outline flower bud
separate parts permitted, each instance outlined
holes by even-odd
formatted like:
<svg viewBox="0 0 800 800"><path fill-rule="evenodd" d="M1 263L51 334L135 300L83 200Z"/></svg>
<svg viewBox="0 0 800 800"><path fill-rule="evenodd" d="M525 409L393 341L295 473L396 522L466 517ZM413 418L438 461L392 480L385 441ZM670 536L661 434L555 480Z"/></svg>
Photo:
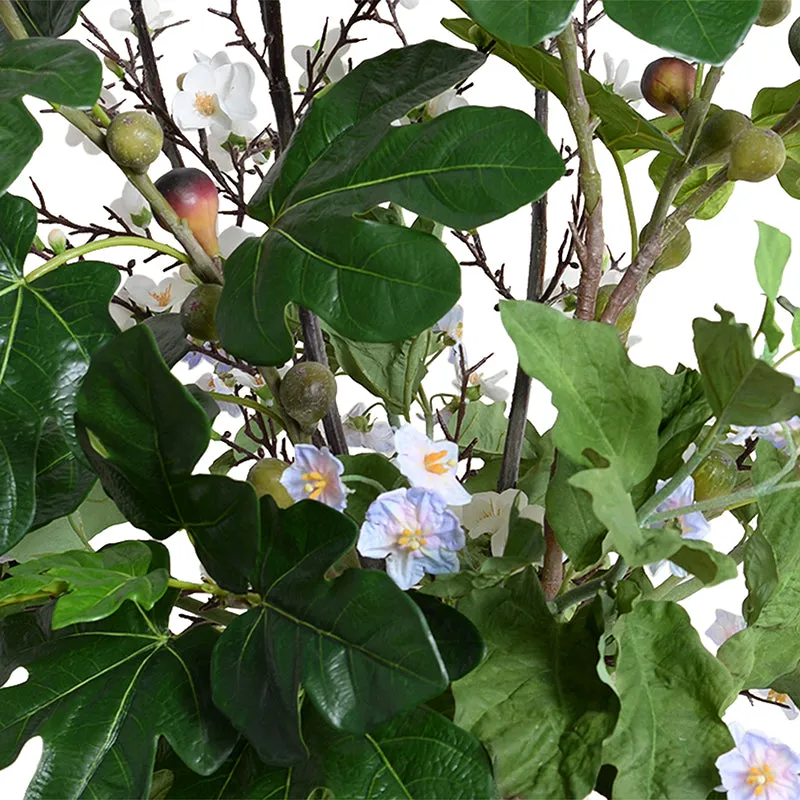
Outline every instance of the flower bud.
<svg viewBox="0 0 800 800"><path fill-rule="evenodd" d="M57 256L65 252L67 248L67 241L66 236L63 230L59 228L53 228L48 235L48 243L50 247Z"/></svg>
<svg viewBox="0 0 800 800"><path fill-rule="evenodd" d="M643 96L650 105L666 115L681 115L687 110L694 96L696 70L692 65L678 58L672 57L663 57L649 64L643 74L640 85Z"/></svg>

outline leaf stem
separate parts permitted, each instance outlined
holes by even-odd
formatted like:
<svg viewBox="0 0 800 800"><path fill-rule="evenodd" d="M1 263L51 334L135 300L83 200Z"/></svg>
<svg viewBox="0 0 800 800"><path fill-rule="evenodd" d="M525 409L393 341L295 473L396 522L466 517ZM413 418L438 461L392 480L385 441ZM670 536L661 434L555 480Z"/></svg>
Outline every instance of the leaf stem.
<svg viewBox="0 0 800 800"><path fill-rule="evenodd" d="M176 606L216 624L227 626L236 620L239 616L226 610L217 608L205 608L205 603L191 597L179 597L175 604Z"/></svg>
<svg viewBox="0 0 800 800"><path fill-rule="evenodd" d="M13 6L11 0L0 0L0 21L8 32L12 39L18 40L28 38L27 32L16 11Z"/></svg>
<svg viewBox="0 0 800 800"><path fill-rule="evenodd" d="M622 188L631 237L631 259L635 258L639 248L638 239L638 229L629 181L624 163L623 163L618 151L609 147L609 150L618 172Z"/></svg>
<svg viewBox="0 0 800 800"><path fill-rule="evenodd" d="M227 394L213 391L209 391L205 393L211 398L218 402L228 403L251 409L269 418L285 427L283 417L270 407L249 398L243 398L233 394Z"/></svg>
<svg viewBox="0 0 800 800"><path fill-rule="evenodd" d="M432 440L434 435L434 417L431 405L421 384L420 385L418 391L418 399L425 419L426 435L428 438Z"/></svg>

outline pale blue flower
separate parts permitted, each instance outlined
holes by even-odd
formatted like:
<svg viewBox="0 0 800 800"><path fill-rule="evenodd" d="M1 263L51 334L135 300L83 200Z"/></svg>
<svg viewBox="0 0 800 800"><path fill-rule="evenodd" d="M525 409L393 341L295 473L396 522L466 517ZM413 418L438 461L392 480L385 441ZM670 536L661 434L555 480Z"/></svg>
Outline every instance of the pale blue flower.
<svg viewBox="0 0 800 800"><path fill-rule="evenodd" d="M708 636L715 645L721 646L726 640L747 627L744 619L741 615L722 609L717 609L715 615L715 620L706 632L706 636Z"/></svg>
<svg viewBox="0 0 800 800"><path fill-rule="evenodd" d="M796 416L784 422L780 422L765 426L751 426L747 427L731 426L731 432L728 436L728 441L733 444L742 445L750 438L758 438L771 442L779 451L787 448L788 442L786 436L786 429L793 434L800 431L800 417Z"/></svg>
<svg viewBox="0 0 800 800"><path fill-rule="evenodd" d="M208 372L204 374L194 382L203 391L223 394L234 395L234 390L226 385L216 374ZM242 415L241 408L235 403L230 403L216 399L215 400L221 411L234 418L236 418Z"/></svg>
<svg viewBox="0 0 800 800"><path fill-rule="evenodd" d="M309 499L317 501L343 512L347 504L347 496L348 492L341 479L344 469L342 462L330 453L327 447L319 448L309 444L297 444L295 448L295 462L283 472L280 481L293 500L298 501Z"/></svg>
<svg viewBox="0 0 800 800"><path fill-rule="evenodd" d="M401 488L382 494L370 505L360 532L357 549L365 557L386 558L387 572L402 590L409 589L420 581L425 573L434 574L456 573L459 569L457 551L464 547L465 537L457 517L447 509L444 499L434 492L423 488Z"/></svg>

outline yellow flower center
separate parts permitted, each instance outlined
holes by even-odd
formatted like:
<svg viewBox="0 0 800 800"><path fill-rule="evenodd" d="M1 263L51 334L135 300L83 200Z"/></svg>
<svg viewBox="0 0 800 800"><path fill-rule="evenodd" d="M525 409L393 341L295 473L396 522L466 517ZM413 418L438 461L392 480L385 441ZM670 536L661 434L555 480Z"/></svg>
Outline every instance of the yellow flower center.
<svg viewBox="0 0 800 800"><path fill-rule="evenodd" d="M425 455L424 460L425 467L428 472L439 475L444 475L452 468L456 466L456 461L452 458L446 461L447 453L446 449L440 451L432 452Z"/></svg>
<svg viewBox="0 0 800 800"><path fill-rule="evenodd" d="M154 299L159 307L164 308L172 304L172 283L162 292L154 291L150 292L150 296Z"/></svg>
<svg viewBox="0 0 800 800"><path fill-rule="evenodd" d="M765 786L775 781L775 776L767 763L760 766L754 766L749 769L749 775L746 781L749 785L754 786L754 793L756 797L760 797L764 792Z"/></svg>
<svg viewBox="0 0 800 800"><path fill-rule="evenodd" d="M423 536L421 529L417 528L412 532L411 530L406 528L402 532L398 539L398 544L408 550L415 551L426 545L427 541Z"/></svg>
<svg viewBox="0 0 800 800"><path fill-rule="evenodd" d="M790 701L788 694L775 692L773 689L770 689L768 693L767 699L772 702L781 704L785 705L789 705Z"/></svg>
<svg viewBox="0 0 800 800"><path fill-rule="evenodd" d="M471 373L468 378L468 382L471 386L475 386L480 384L481 380L481 374L477 373Z"/></svg>
<svg viewBox="0 0 800 800"><path fill-rule="evenodd" d="M302 479L306 482L304 486L304 491L308 494L310 499L315 500L319 498L326 487L328 482L326 477L316 470L302 475Z"/></svg>
<svg viewBox="0 0 800 800"><path fill-rule="evenodd" d="M216 95L201 92L197 92L195 96L194 106L197 112L203 116L209 117L213 115L217 108L217 104Z"/></svg>

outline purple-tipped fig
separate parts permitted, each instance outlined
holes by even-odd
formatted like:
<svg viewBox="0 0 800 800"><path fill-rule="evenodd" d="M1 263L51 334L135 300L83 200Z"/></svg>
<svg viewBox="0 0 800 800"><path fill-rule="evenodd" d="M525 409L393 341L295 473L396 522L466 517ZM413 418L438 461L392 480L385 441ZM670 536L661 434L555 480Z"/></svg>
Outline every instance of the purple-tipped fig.
<svg viewBox="0 0 800 800"><path fill-rule="evenodd" d="M694 96L696 71L692 65L678 58L672 57L663 57L649 64L643 74L640 85L643 96L650 105L666 115L682 115L688 108Z"/></svg>
<svg viewBox="0 0 800 800"><path fill-rule="evenodd" d="M220 252L216 229L219 204L218 190L212 180L201 170L193 168L177 168L168 172L156 181L155 186L179 216L185 220L198 242L211 257L217 256Z"/></svg>

